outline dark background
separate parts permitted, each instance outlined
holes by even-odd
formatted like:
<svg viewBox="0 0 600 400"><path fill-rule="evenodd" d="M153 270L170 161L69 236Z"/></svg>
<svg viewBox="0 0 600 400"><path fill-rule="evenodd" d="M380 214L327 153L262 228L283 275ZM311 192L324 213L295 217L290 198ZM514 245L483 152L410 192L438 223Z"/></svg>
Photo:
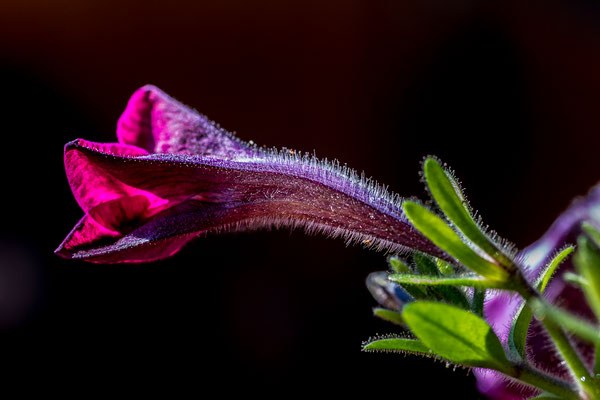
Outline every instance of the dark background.
<svg viewBox="0 0 600 400"><path fill-rule="evenodd" d="M405 196L426 196L417 172L423 156L435 153L455 169L472 203L491 227L522 248L538 238L575 195L582 194L600 178L597 154L600 123L600 10L594 1L473 1L400 0L287 2L273 1L36 1L4 0L0 6L0 53L2 169L2 218L0 234L0 368L3 387L58 389L76 394L173 391L198 395L215 388L225 394L279 393L282 397L301 391L347 395L366 389L373 396L403 396L410 383L421 383L420 395L478 398L472 374L418 358L360 352L361 342L378 333L395 332L395 328L371 317L373 302L362 282L370 271L386 269L384 256L357 247L346 248L343 242L286 231L230 235L199 239L171 259L144 265L96 265L60 259L52 253L81 216L65 179L62 161L63 144L78 137L101 142L115 141L115 123L134 89L151 82L246 139L269 146L294 148L346 163Z"/></svg>

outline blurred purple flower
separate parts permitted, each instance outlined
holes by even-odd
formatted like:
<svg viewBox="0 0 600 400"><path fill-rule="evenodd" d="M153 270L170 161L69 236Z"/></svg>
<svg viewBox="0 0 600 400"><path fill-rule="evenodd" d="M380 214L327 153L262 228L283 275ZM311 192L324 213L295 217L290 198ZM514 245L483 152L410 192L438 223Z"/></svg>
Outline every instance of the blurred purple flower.
<svg viewBox="0 0 600 400"><path fill-rule="evenodd" d="M591 189L586 197L575 199L568 209L563 213L558 218L540 239L519 253L517 257L531 281L535 280L552 257L566 245L575 243L584 221L596 226L600 223L600 184ZM485 302L485 317L506 346L513 317L522 303L518 296L510 296L505 293L491 292ZM530 398L535 392L530 389L514 383L495 371L480 369L475 369L479 391L493 399L512 400ZM561 273L572 267L570 259L560 267L544 294L549 300L566 308L583 317L593 318L593 314L587 305L580 290L571 285L566 284L560 277ZM537 366L553 373L559 372L562 377L568 378L567 368L561 368L561 364L554 351L547 351L552 345L544 330L538 322L534 320L529 329L527 345L529 359ZM593 362L593 349L579 342L578 346L589 367Z"/></svg>
<svg viewBox="0 0 600 400"><path fill-rule="evenodd" d="M322 232L332 236L341 236L349 242L360 242L374 248L396 251L411 248L440 256L444 254L411 226L402 214L400 197L389 193L382 187L347 168L288 150L267 150L243 142L214 124L203 116L174 100L154 86L144 86L134 93L117 125L118 143L95 143L79 139L66 144L64 157L67 177L74 195L85 214L55 252L61 256L100 263L141 262L160 259L172 255L192 239L204 233L249 230L274 227L303 227L308 231Z"/></svg>

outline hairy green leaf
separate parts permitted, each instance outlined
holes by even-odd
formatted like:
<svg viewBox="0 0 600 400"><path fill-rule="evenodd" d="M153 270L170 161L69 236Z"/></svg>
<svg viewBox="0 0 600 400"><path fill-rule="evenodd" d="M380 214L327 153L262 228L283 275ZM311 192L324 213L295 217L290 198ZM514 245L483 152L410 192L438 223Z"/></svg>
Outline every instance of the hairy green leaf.
<svg viewBox="0 0 600 400"><path fill-rule="evenodd" d="M429 189L434 199L442 211L455 226L470 240L477 246L503 266L509 270L516 269L511 259L500 250L482 230L473 218L465 198L459 185L441 166L434 158L428 158L424 164L424 174Z"/></svg>
<svg viewBox="0 0 600 400"><path fill-rule="evenodd" d="M403 208L406 216L414 226L440 248L457 259L468 268L477 273L491 280L498 281L507 281L509 277L508 272L500 266L490 262L480 256L466 244L462 240L454 230L444 221L439 217L424 207L417 203L410 201L404 201Z"/></svg>
<svg viewBox="0 0 600 400"><path fill-rule="evenodd" d="M442 357L462 365L473 367L491 368L510 375L512 371L511 363L507 359L503 348L497 336L485 320L473 313L448 304L425 301L417 301L406 306L403 311L403 317L412 332L429 348Z"/></svg>
<svg viewBox="0 0 600 400"><path fill-rule="evenodd" d="M459 306L463 308L469 308L469 302L465 294L459 289L455 287L446 285L442 286L433 287L431 286L427 288L428 299L445 301ZM440 276L442 273L439 267L448 263L441 264L437 262L437 258L418 252L414 254L414 263L420 274L432 276Z"/></svg>
<svg viewBox="0 0 600 400"><path fill-rule="evenodd" d="M508 339L509 348L523 359L527 359L525 350L526 344L527 334L533 315L531 309L522 304L513 319ZM552 276L558 267L573 251L574 247L570 246L559 252L548 264L535 283L536 288L543 294Z"/></svg>
<svg viewBox="0 0 600 400"><path fill-rule="evenodd" d="M502 289L507 287L501 282L492 281L476 276L461 276L453 277L431 276L412 274L390 274L388 279L397 283L404 284L435 286L463 286L481 288Z"/></svg>
<svg viewBox="0 0 600 400"><path fill-rule="evenodd" d="M449 262L436 258L435 260L438 269L442 275L449 276L455 274L455 269L453 265Z"/></svg>
<svg viewBox="0 0 600 400"><path fill-rule="evenodd" d="M402 260L395 256L393 256L388 258L388 263L389 263L392 270L396 273L409 273L413 272L411 270Z"/></svg>
<svg viewBox="0 0 600 400"><path fill-rule="evenodd" d="M535 283L536 288L540 289L540 292L544 292L549 282L557 268L576 248L573 246L568 246L559 252L550 262L546 267Z"/></svg>
<svg viewBox="0 0 600 400"><path fill-rule="evenodd" d="M414 263L419 273L425 275L440 275L440 272L438 268L436 263L433 258L425 254L420 252L416 252L413 257Z"/></svg>
<svg viewBox="0 0 600 400"><path fill-rule="evenodd" d="M562 397L549 393L544 392L537 396L530 399L528 400L555 400L562 399Z"/></svg>
<svg viewBox="0 0 600 400"><path fill-rule="evenodd" d="M400 312L395 311L383 308L373 308L373 314L378 317L389 322L393 323L404 327L405 323Z"/></svg>
<svg viewBox="0 0 600 400"><path fill-rule="evenodd" d="M363 351L387 351L431 355L431 350L420 341L415 339L395 338L385 338L383 339L376 339L367 343L363 347Z"/></svg>
<svg viewBox="0 0 600 400"><path fill-rule="evenodd" d="M590 307L594 312L598 320L600 320L600 254L597 247L585 235L581 235L578 239L578 250L575 255L574 260L575 265L578 272L585 280L588 284L582 287L582 289Z"/></svg>

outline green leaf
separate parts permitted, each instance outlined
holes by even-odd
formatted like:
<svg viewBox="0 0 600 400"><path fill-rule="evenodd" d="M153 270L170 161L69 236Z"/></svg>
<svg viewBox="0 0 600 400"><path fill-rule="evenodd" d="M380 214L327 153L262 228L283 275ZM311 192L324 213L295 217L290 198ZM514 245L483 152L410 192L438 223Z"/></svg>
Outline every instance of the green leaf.
<svg viewBox="0 0 600 400"><path fill-rule="evenodd" d="M403 285L401 286L409 285L413 286L418 285L427 285L427 298L433 300L441 300L458 306L465 309L470 307L469 301L464 292L459 289L453 283L442 282L445 278L441 276L436 263L433 259L428 256L421 253L416 253L414 257L417 268L422 274L435 274L433 275L423 275L401 274L388 276L388 279ZM399 276L402 278L396 279L391 279L391 276ZM425 281L436 282L432 284L426 284Z"/></svg>
<svg viewBox="0 0 600 400"><path fill-rule="evenodd" d="M404 290L415 299L427 299L431 297L431 295L425 288L414 285L406 284L402 285L401 286L403 290Z"/></svg>
<svg viewBox="0 0 600 400"><path fill-rule="evenodd" d="M416 252L413 257L414 263L419 273L425 275L440 275L440 272L435 261L430 257L425 254L420 252Z"/></svg>
<svg viewBox="0 0 600 400"><path fill-rule="evenodd" d="M527 358L525 349L528 330L533 314L530 308L526 307L525 303L520 305L520 306L513 320L509 334L508 341L509 349L514 353L519 355L522 359L526 360Z"/></svg>
<svg viewBox="0 0 600 400"><path fill-rule="evenodd" d="M532 298L530 301L531 306L537 314L540 319L545 318L549 318L565 330L574 334L582 339L595 344L600 342L600 331L597 326L587 321L575 316L570 313L552 305L540 299Z"/></svg>
<svg viewBox="0 0 600 400"><path fill-rule="evenodd" d="M421 274L430 275L455 275L455 268L452 263L424 253L420 252L415 252L413 256L413 260L415 265L417 269Z"/></svg>
<svg viewBox="0 0 600 400"><path fill-rule="evenodd" d="M434 158L428 158L424 164L424 174L429 189L434 199L442 211L448 218L465 236L486 253L507 269L512 270L516 268L512 260L499 249L481 229L472 216L466 200L459 185L441 166Z"/></svg>
<svg viewBox="0 0 600 400"><path fill-rule="evenodd" d="M396 273L401 274L411 274L412 270L402 260L395 256L393 256L388 258L388 261L392 270ZM425 299L429 298L426 288L416 286L406 285L402 285L402 288L413 297L416 299Z"/></svg>
<svg viewBox="0 0 600 400"><path fill-rule="evenodd" d="M595 354L594 369L593 371L596 376L600 375L600 342L596 344L595 349Z"/></svg>
<svg viewBox="0 0 600 400"><path fill-rule="evenodd" d="M484 302L486 293L486 289L474 287L473 295L471 305L471 311L480 317L484 317Z"/></svg>
<svg viewBox="0 0 600 400"><path fill-rule="evenodd" d="M429 287L426 289L428 294L427 299L434 300L442 300L459 306L463 308L469 308L469 303L465 294L455 287L447 286L442 286L438 287ZM416 252L413 257L415 265L420 274L434 276L440 276L441 274L439 267L438 259L420 252Z"/></svg>
<svg viewBox="0 0 600 400"><path fill-rule="evenodd" d="M500 341L486 321L471 312L447 304L425 301L417 301L406 306L403 310L403 317L410 329L423 343L427 347L440 356L449 360L465 366L489 368L511 375L513 371L511 364L507 359Z"/></svg>
<svg viewBox="0 0 600 400"><path fill-rule="evenodd" d="M400 326L405 326L405 323L400 312L395 311L382 308L373 308L373 314L378 317L382 319Z"/></svg>
<svg viewBox="0 0 600 400"><path fill-rule="evenodd" d="M431 350L418 340L401 338L385 338L383 339L376 339L367 343L363 346L363 351L385 351L431 355Z"/></svg>
<svg viewBox="0 0 600 400"><path fill-rule="evenodd" d="M537 288L543 293L554 273L559 265L575 250L575 246L569 246L560 251L552 260L547 266L535 283L536 288Z"/></svg>
<svg viewBox="0 0 600 400"><path fill-rule="evenodd" d="M393 256L388 258L388 263L389 263L392 270L396 273L409 273L413 272L411 270L402 260L395 256Z"/></svg>
<svg viewBox="0 0 600 400"><path fill-rule="evenodd" d="M508 345L511 350L525 360L527 359L525 347L529 326L532 320L533 314L530 308L525 306L525 304L521 304L513 320L508 338ZM547 265L535 283L536 288L543 294L552 276L558 267L573 251L575 247L571 246L562 250L557 254L553 258Z"/></svg>
<svg viewBox="0 0 600 400"><path fill-rule="evenodd" d="M403 285L405 284L434 286L463 286L479 288L500 289L505 289L506 287L503 283L492 281L476 276L461 276L453 277L431 276L412 274L392 274L387 277L390 280Z"/></svg>
<svg viewBox="0 0 600 400"><path fill-rule="evenodd" d="M578 250L575 255L574 260L575 265L578 272L588 284L582 287L582 289L590 307L594 312L598 320L600 320L600 254L597 247L584 235L580 235L578 239Z"/></svg>
<svg viewBox="0 0 600 400"><path fill-rule="evenodd" d="M440 248L457 259L468 268L477 273L491 280L504 282L508 280L509 276L508 272L500 266L492 263L481 257L466 244L462 240L442 219L424 207L417 203L410 201L404 201L403 208L406 216L414 226Z"/></svg>
<svg viewBox="0 0 600 400"><path fill-rule="evenodd" d="M549 393L544 392L537 396L530 399L528 400L553 400L562 399L562 397Z"/></svg>
<svg viewBox="0 0 600 400"><path fill-rule="evenodd" d="M600 232L593 226L588 222L584 222L583 224L582 222L582 228L583 230L589 237L594 243L597 247L600 247Z"/></svg>
<svg viewBox="0 0 600 400"><path fill-rule="evenodd" d="M590 283L587 280L580 275L570 272L566 272L562 275L562 279L566 282L571 284L577 287L582 288Z"/></svg>
<svg viewBox="0 0 600 400"><path fill-rule="evenodd" d="M435 259L439 272L443 275L447 276L454 275L455 273L455 269L453 265L449 262L437 258Z"/></svg>

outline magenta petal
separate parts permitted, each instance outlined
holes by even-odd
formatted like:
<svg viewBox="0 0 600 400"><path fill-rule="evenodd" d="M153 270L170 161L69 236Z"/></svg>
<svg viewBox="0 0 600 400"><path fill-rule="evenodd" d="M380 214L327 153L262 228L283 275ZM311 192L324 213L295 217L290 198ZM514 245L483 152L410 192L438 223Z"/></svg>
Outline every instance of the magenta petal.
<svg viewBox="0 0 600 400"><path fill-rule="evenodd" d="M124 112L119 119L117 125L117 136L120 143L128 144L143 148L152 153L163 153L197 155L211 156L229 159L244 157L256 156L262 152L258 149L243 142L219 127L205 117L173 99L159 89L151 85L147 85L134 92Z"/></svg>
<svg viewBox="0 0 600 400"><path fill-rule="evenodd" d="M103 226L88 215L85 215L75 226L55 252L60 255L66 258L73 258L73 254L76 249L87 248L103 241L107 241L114 240L122 236L119 232L111 230Z"/></svg>
<svg viewBox="0 0 600 400"><path fill-rule="evenodd" d="M165 222L174 221L170 216L180 210L176 209L169 210L166 214L149 221L128 234L124 235L119 232L109 230L87 215L78 223L56 251L57 254L65 258L78 259L99 263L115 263L126 262L130 263L151 261L165 258L175 253L190 240L197 235L196 233L184 234L174 234L165 230Z"/></svg>
<svg viewBox="0 0 600 400"><path fill-rule="evenodd" d="M85 213L98 205L127 196L144 195L149 201L149 207L155 208L165 204L163 200L148 192L141 191L134 187L129 186L107 174L95 163L90 160L88 153L70 150L78 144L105 156L110 157L132 158L149 154L145 150L131 145L115 143L104 144L79 140L65 145L65 154L64 158L67 177L75 198Z"/></svg>
<svg viewBox="0 0 600 400"><path fill-rule="evenodd" d="M155 154L132 157L106 152L95 144L78 139L66 146L67 171L73 191L88 215L74 237L83 236L85 240L67 240L57 252L62 256L100 262L135 262L161 258L172 254L193 237L208 232L248 230L275 227L303 227L307 230L321 232L377 248L398 251L412 248L444 257L445 255L408 224L401 212L400 202L376 186L334 166L313 159L275 153L256 158L228 160L202 156ZM100 233L96 244L88 235L95 230Z"/></svg>

